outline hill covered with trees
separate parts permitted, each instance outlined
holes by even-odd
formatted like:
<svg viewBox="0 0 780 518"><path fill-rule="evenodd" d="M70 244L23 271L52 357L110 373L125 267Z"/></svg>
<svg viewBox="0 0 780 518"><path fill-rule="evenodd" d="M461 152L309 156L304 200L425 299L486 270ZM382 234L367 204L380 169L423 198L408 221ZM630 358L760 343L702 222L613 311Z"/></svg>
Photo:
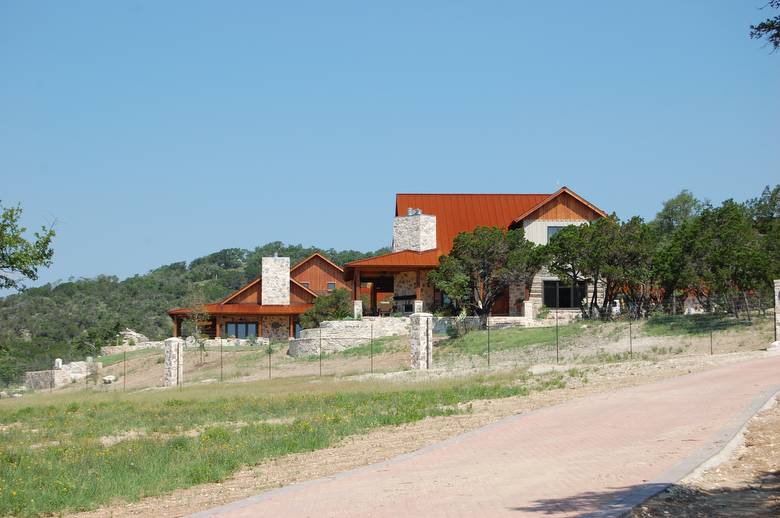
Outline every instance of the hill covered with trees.
<svg viewBox="0 0 780 518"><path fill-rule="evenodd" d="M236 248L226 249L195 259L189 263L180 262L162 266L147 273L122 280L114 276L102 276L49 284L29 289L0 299L0 384L26 370L49 367L50 358L79 359L97 352L100 346L112 343L118 331L128 327L156 339L170 336L171 322L166 313L171 308L185 306L195 299L218 300L260 275L262 256L289 256L293 265L318 250L338 264L387 252L386 248L366 253L351 250L341 251L273 242L249 250Z"/></svg>

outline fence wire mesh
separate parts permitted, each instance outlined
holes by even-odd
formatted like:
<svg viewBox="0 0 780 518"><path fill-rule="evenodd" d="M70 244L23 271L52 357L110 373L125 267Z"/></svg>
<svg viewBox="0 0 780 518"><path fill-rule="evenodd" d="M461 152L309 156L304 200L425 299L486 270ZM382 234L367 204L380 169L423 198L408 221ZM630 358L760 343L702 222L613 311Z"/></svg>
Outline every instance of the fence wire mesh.
<svg viewBox="0 0 780 518"><path fill-rule="evenodd" d="M573 366L635 361L656 361L679 356L726 354L763 349L774 340L774 311L771 300L752 297L743 299L740 305L720 303L711 305L708 312L694 305L682 309L657 303L651 314L638 318L624 304L606 320L584 318L580 311L547 309L520 327L505 317L489 317L483 322L477 317L433 317L431 322L434 348L429 364L436 370L523 368L539 364ZM239 345L225 339L217 346L185 346L183 354L183 386L244 381L289 379L291 383L303 383L327 376L344 377L395 373L410 370L410 338L408 334L376 337L372 327L366 335L332 332L302 356L290 356L288 341L271 342L247 341ZM57 385L53 375L50 386L36 389L83 389L107 391L137 390L164 386L165 353L161 348L131 349L99 357L85 368L86 376ZM38 370L52 369L54 357ZM80 360L74 357L63 358L63 364Z"/></svg>

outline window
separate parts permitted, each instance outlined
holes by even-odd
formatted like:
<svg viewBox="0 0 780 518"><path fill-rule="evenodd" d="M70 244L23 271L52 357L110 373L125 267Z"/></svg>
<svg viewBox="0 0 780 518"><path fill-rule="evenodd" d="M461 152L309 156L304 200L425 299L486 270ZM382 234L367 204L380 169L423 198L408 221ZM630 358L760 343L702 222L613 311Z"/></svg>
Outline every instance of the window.
<svg viewBox="0 0 780 518"><path fill-rule="evenodd" d="M302 282L301 285L306 288L308 289L309 287L309 282Z"/></svg>
<svg viewBox="0 0 780 518"><path fill-rule="evenodd" d="M587 296L587 284L583 281L579 282L576 286L573 286L556 281L543 281L543 304L550 308L579 308L581 300Z"/></svg>
<svg viewBox="0 0 780 518"><path fill-rule="evenodd" d="M227 337L234 337L242 339L254 337L257 337L257 323L253 322L229 322L225 324L225 329Z"/></svg>
<svg viewBox="0 0 780 518"><path fill-rule="evenodd" d="M547 229L547 241L549 242L552 237L556 234L562 229L565 228L562 226L548 226Z"/></svg>
<svg viewBox="0 0 780 518"><path fill-rule="evenodd" d="M335 282L328 282L327 285L327 289L328 291L332 291L335 290L336 286Z"/></svg>

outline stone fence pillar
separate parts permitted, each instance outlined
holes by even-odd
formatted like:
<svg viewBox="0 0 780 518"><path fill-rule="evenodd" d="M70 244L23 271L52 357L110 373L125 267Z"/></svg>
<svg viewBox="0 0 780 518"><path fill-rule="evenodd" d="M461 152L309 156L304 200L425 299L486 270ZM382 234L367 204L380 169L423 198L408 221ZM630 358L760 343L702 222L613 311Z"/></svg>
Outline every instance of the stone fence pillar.
<svg viewBox="0 0 780 518"><path fill-rule="evenodd" d="M177 337L173 337L165 340L164 345L164 387L179 386L183 384L184 356L184 348L185 340Z"/></svg>
<svg viewBox="0 0 780 518"><path fill-rule="evenodd" d="M523 301L524 316L529 319L534 319L535 315L534 314L534 306L533 302L529 301Z"/></svg>
<svg viewBox="0 0 780 518"><path fill-rule="evenodd" d="M432 367L433 355L433 329L432 314L428 313L415 313L410 316L411 369L429 369Z"/></svg>
<svg viewBox="0 0 780 518"><path fill-rule="evenodd" d="M363 308L362 299L358 299L353 301L353 318L356 319L361 319L363 315Z"/></svg>

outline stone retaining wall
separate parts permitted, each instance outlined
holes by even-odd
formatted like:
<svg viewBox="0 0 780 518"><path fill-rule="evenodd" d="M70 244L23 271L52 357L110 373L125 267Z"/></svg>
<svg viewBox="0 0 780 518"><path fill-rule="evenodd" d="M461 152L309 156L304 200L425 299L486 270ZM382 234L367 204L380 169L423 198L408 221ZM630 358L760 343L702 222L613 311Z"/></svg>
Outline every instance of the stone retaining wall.
<svg viewBox="0 0 780 518"><path fill-rule="evenodd" d="M288 354L294 357L318 355L320 351L320 341L323 354L338 352L368 343L372 337L376 338L388 336L405 336L409 334L410 322L408 317L365 317L361 320L325 321L317 328L301 330L300 337L289 342Z"/></svg>

